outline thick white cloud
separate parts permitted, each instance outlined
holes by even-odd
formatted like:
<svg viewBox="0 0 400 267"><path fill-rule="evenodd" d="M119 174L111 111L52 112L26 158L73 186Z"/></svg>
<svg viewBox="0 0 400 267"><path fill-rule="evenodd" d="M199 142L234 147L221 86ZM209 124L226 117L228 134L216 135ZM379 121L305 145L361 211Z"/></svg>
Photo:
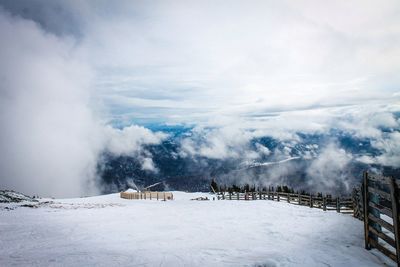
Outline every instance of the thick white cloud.
<svg viewBox="0 0 400 267"><path fill-rule="evenodd" d="M144 145L153 145L158 144L168 136L164 133L158 132L154 133L148 129L141 126L132 125L121 129L116 129L109 126L105 127L104 134L105 132L105 150L111 153L118 155L128 155L136 153L141 151Z"/></svg>
<svg viewBox="0 0 400 267"><path fill-rule="evenodd" d="M141 163L143 170L157 172L158 170L153 161L151 153L144 148L145 145L156 145L160 143L169 135L161 132L153 132L150 130L141 126L132 125L121 129L117 129L110 126L106 126L103 131L104 133L103 139L104 145L104 151L114 155L133 156Z"/></svg>
<svg viewBox="0 0 400 267"><path fill-rule="evenodd" d="M1 128L0 148L1 152L0 163L1 187L19 190L29 194L35 193L58 196L79 195L86 193L92 193L97 188L93 186L99 146L98 128L89 105L89 85L92 74L89 67L79 59L79 50L74 49L74 42L70 39L61 39L43 31L34 22L9 16L0 9L0 31L1 35L0 64L0 122Z"/></svg>
<svg viewBox="0 0 400 267"><path fill-rule="evenodd" d="M57 36L47 32L31 21L11 16L0 9L0 31L2 39L0 53L0 142L0 187L18 190L28 194L39 194L47 196L78 196L95 193L97 189L96 169L99 155L105 151L118 155L132 154L138 156L144 170L156 171L150 154L142 150L142 145L159 143L166 134L154 133L147 129L135 125L119 130L102 124L93 111L99 108L93 106L92 96L94 92L92 67L85 60L85 53L76 42L74 38Z"/></svg>
<svg viewBox="0 0 400 267"><path fill-rule="evenodd" d="M313 161L311 165L307 170L307 174L309 178L307 181L308 185L316 192L350 192L351 186L352 185L351 176L345 172L347 165L352 161L352 156L343 149L339 148L336 144L332 143L325 147L318 157Z"/></svg>
<svg viewBox="0 0 400 267"><path fill-rule="evenodd" d="M396 168L400 168L400 132L393 132L388 134L387 134L386 138L384 138L377 140L373 142L373 146L377 148L383 152L382 155L378 156L376 159L376 163L378 163L387 166L391 166Z"/></svg>

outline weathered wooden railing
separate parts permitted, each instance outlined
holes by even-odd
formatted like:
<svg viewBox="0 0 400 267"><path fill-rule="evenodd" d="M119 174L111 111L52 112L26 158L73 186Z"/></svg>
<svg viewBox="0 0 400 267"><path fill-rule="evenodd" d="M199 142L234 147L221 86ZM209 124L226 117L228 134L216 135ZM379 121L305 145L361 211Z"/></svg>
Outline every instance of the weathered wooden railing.
<svg viewBox="0 0 400 267"><path fill-rule="evenodd" d="M363 196L364 192L363 189L363 185L356 187L353 190L352 195L354 211L353 213L354 217L362 221L364 221L364 205Z"/></svg>
<svg viewBox="0 0 400 267"><path fill-rule="evenodd" d="M377 249L396 262L399 267L400 265L399 212L399 182L392 177L384 177L367 173L364 173L363 192L363 202L365 242L365 248L369 249L373 248Z"/></svg>
<svg viewBox="0 0 400 267"><path fill-rule="evenodd" d="M218 194L218 200L268 200L285 201L289 203L294 204L306 206L313 208L319 208L325 211L330 210L335 210L338 212L349 213L353 213L353 199L350 197L342 197L332 198L328 196L321 196L305 195L294 193L290 193L271 191L264 191L260 192L248 192L242 193L236 192L222 193Z"/></svg>

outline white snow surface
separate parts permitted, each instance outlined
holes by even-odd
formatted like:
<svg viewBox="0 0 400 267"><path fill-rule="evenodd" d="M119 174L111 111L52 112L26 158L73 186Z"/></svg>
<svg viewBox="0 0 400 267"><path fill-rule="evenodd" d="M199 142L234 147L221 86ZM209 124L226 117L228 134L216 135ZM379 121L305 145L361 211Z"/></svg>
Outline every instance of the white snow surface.
<svg viewBox="0 0 400 267"><path fill-rule="evenodd" d="M130 188L125 191L127 193L134 193L139 192L137 190Z"/></svg>
<svg viewBox="0 0 400 267"><path fill-rule="evenodd" d="M363 223L347 215L267 200L259 201L230 201L226 200L214 201L190 201L190 199L202 196L212 199L213 194L173 192L175 200L171 201L143 200L130 200L122 199L116 194L74 199L58 199L49 204L44 202L37 208L18 207L12 210L0 209L0 266L267 266L380 266L384 265L395 266L392 262L374 250L368 251L364 249L363 230Z"/></svg>

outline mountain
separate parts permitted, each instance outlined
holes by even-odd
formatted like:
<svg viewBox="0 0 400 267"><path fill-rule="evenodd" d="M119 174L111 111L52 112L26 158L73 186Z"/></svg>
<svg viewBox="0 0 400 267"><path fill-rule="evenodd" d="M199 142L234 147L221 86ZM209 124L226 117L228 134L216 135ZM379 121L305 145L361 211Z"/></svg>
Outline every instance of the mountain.
<svg viewBox="0 0 400 267"><path fill-rule="evenodd" d="M399 176L399 170L375 164L368 164L359 159L363 156L377 157L380 153L372 144L372 139L355 137L349 134L336 130L332 130L326 134L310 134L298 133L296 142L283 141L267 136L254 138L243 148L237 149L238 153L231 157L213 158L204 155L183 153L183 139L188 138L201 142L192 137L194 132L191 128L165 127L156 129L168 133L170 137L159 144L145 147L146 155L150 155L156 170L147 170L142 168L141 157L136 155L115 156L111 154L104 154L98 169L100 175L104 193L108 193L123 190L134 185L146 186L160 181L164 182L153 190L209 191L209 184L212 177L222 184L242 184L247 183L262 186L284 184L300 190L317 191L324 191L343 194L351 191L352 187L361 182L363 170L372 170L389 175ZM260 148L264 149L265 153L260 152Z"/></svg>

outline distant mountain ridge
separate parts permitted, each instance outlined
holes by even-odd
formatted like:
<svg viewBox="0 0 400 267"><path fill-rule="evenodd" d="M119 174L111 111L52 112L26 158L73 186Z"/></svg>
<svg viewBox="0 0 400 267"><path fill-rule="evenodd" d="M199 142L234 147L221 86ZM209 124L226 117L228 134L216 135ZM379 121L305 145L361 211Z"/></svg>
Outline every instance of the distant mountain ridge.
<svg viewBox="0 0 400 267"><path fill-rule="evenodd" d="M359 160L360 156L378 156L380 151L373 147L369 138L362 139L337 130L332 130L327 134L308 134L298 133L300 140L295 143L285 142L268 136L252 139L249 145L249 151L256 151L259 144L271 152L263 154L255 160L250 160L244 156L243 157L216 159L198 155L185 155L181 153L182 140L192 134L192 128L187 128L172 127L163 129L169 134L168 138L158 145L145 146L146 150L151 156L158 171L154 172L142 170L140 161L134 156L115 156L108 154L103 154L103 159L99 165L99 171L104 193L119 191L131 187L132 183L146 185L160 181L164 182L158 189L168 189L188 191L209 191L209 184L212 178L216 179L220 184L239 184L248 183L258 185L269 185L284 184L295 188L309 190L317 185L321 188L328 183L322 179L337 179L335 184L330 190L342 192L348 191L350 187L360 182L364 170L372 169L390 175L398 175L400 170L375 164L368 164ZM326 146L333 141L344 156L348 155L345 165L333 168L334 174L327 173L322 167L321 173L329 177L320 177L320 182L311 171L315 169L316 162L321 161L329 167L329 159L326 163L321 157L326 156Z"/></svg>

